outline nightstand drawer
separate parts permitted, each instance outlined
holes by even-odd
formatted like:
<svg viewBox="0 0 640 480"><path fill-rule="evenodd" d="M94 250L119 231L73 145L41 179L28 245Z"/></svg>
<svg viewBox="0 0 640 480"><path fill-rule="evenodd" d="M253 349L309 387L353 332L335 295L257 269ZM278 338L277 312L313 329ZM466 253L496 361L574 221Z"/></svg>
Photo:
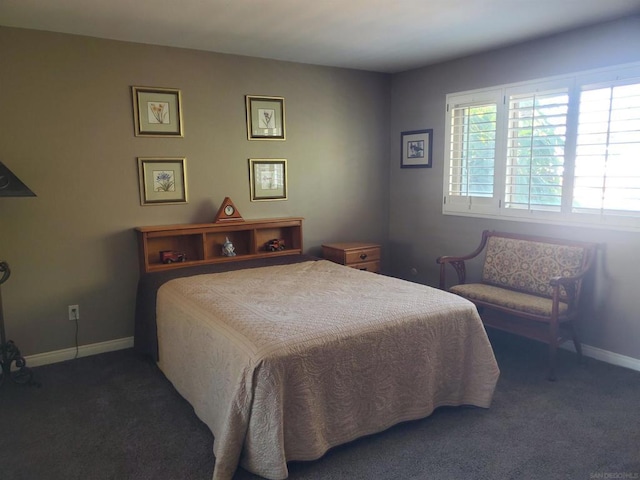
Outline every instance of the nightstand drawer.
<svg viewBox="0 0 640 480"><path fill-rule="evenodd" d="M350 264L346 265L355 269L376 273L379 273L380 269L380 265L379 261L372 261L368 262L363 262Z"/></svg>
<svg viewBox="0 0 640 480"><path fill-rule="evenodd" d="M365 248L345 251L344 255L345 261L345 265L350 265L354 263L365 262L369 262L373 261L380 260L380 247L371 247L369 248Z"/></svg>

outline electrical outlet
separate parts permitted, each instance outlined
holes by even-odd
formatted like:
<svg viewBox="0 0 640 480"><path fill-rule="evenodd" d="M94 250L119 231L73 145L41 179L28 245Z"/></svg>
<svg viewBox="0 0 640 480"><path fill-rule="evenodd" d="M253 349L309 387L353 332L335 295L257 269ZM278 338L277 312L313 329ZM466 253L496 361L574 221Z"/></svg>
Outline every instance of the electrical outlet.
<svg viewBox="0 0 640 480"><path fill-rule="evenodd" d="M70 321L74 321L79 320L79 305L69 305L68 308L68 316Z"/></svg>

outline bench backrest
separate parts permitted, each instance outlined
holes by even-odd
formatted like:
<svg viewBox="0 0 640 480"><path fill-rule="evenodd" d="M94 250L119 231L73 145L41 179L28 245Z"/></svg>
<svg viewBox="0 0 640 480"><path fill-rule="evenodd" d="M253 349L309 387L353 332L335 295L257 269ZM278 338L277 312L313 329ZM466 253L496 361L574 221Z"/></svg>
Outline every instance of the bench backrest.
<svg viewBox="0 0 640 480"><path fill-rule="evenodd" d="M579 274L590 262L593 250L593 245L540 237L529 237L518 235L507 235L496 232L487 232L487 239L485 257L481 282L497 286L550 298L554 290L548 285L551 278L559 276L573 276ZM566 300L567 296L565 291L561 287L560 292L561 299Z"/></svg>

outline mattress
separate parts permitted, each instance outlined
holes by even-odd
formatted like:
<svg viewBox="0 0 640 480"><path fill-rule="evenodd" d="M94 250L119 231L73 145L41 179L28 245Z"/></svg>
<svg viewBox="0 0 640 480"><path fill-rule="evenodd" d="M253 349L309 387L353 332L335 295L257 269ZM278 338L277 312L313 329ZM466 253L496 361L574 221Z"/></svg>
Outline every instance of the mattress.
<svg viewBox="0 0 640 480"><path fill-rule="evenodd" d="M157 292L157 333L160 369L214 434L214 480L230 480L239 465L255 474L274 480L287 478L287 461L317 459L333 446L382 430L403 421L425 417L441 406L471 405L489 408L499 371L482 323L472 303L458 296L423 285L361 271L321 260L177 278L164 283Z"/></svg>

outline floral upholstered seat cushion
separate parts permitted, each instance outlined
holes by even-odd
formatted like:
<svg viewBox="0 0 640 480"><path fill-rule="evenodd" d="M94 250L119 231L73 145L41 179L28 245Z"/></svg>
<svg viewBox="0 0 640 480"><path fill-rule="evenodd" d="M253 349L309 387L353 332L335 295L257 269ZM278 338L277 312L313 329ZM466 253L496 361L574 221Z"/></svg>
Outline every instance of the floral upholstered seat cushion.
<svg viewBox="0 0 640 480"><path fill-rule="evenodd" d="M553 290L549 283L551 278L559 276L574 276L581 272L586 254L585 248L578 246L572 246L495 236L490 236L487 241L486 254L482 275L482 282L491 285L513 289L518 291L551 298ZM566 294L561 287L560 293L561 299L566 299Z"/></svg>
<svg viewBox="0 0 640 480"><path fill-rule="evenodd" d="M472 301L476 300L511 309L531 314L550 317L552 308L552 299L519 292L518 292L495 286L476 283L478 284L467 284L457 285L450 288L450 292L457 294ZM560 301L559 306L559 315L561 316L566 313L568 307L566 303Z"/></svg>

